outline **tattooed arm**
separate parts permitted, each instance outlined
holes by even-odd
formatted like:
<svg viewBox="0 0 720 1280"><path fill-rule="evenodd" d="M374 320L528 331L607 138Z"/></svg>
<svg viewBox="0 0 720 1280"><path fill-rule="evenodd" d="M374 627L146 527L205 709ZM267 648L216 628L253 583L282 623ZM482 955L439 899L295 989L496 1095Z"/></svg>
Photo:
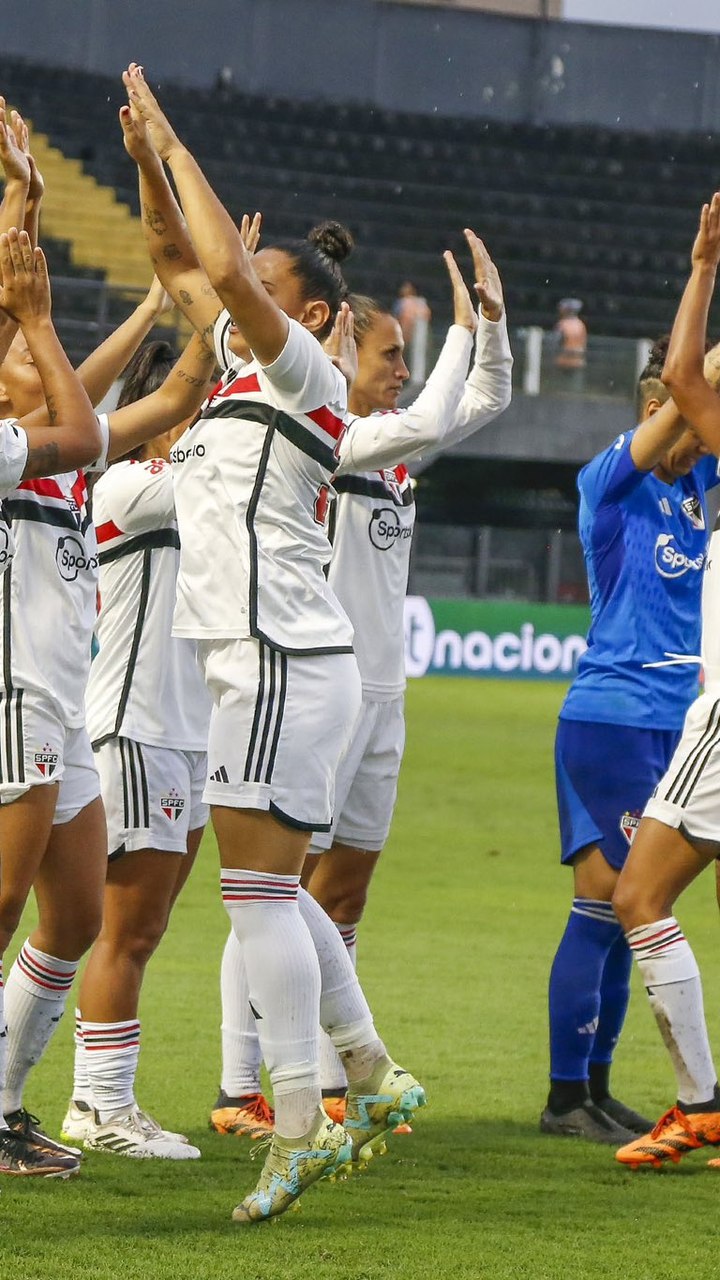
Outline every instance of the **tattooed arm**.
<svg viewBox="0 0 720 1280"><path fill-rule="evenodd" d="M160 388L149 395L108 414L110 432L109 461L118 458L154 438L176 427L195 416L211 388L215 373L215 359L198 333L194 334L181 356Z"/></svg>
<svg viewBox="0 0 720 1280"><path fill-rule="evenodd" d="M39 415L32 414L20 421L28 440L28 456L24 472L24 477L36 477L87 465L99 455L102 443L100 428L87 396L68 360L56 335L51 318L50 288L45 259L41 250L33 247L26 232L11 228L7 234L0 235L0 273L2 277L0 307L20 325L41 379L46 402Z"/></svg>
<svg viewBox="0 0 720 1280"><path fill-rule="evenodd" d="M129 107L122 107L120 117L126 150L138 166L142 225L146 244L157 277L198 333L211 347L213 328L223 305L211 284L196 254L182 214L164 170L163 164L152 143L139 112Z"/></svg>

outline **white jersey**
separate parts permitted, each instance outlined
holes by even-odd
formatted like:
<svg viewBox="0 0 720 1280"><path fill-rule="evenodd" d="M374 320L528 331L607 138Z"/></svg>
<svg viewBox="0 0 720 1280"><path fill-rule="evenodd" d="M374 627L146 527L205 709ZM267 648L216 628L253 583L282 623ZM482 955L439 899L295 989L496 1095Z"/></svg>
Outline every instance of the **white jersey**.
<svg viewBox="0 0 720 1280"><path fill-rule="evenodd" d="M9 569L0 579L0 597L3 621L0 654L3 699L7 715L25 690L41 694L53 704L60 720L69 729L84 726L84 702L91 657L91 643L97 603L98 559L95 531L87 506L87 488L83 471L73 471L49 478L20 481L3 501L3 512L15 539L15 556ZM105 439L102 459L89 469L103 469L108 437L107 419L99 418Z"/></svg>
<svg viewBox="0 0 720 1280"><path fill-rule="evenodd" d="M315 338L297 322L290 320L286 346L268 368L253 360L241 367L231 366L205 404L198 419L175 444L171 452L181 547L174 635L201 640L253 637L286 654L305 655L352 650L352 627L325 579L324 568L331 555L325 524L332 475L337 468L339 443L345 430L346 383ZM222 314L215 329L218 359L225 360L221 337L228 318Z"/></svg>
<svg viewBox="0 0 720 1280"><path fill-rule="evenodd" d="M7 497L20 481L27 462L28 452L27 436L16 419L0 419L0 499ZM15 543L11 526L0 507L0 574L4 573L10 566L15 553Z"/></svg>
<svg viewBox="0 0 720 1280"><path fill-rule="evenodd" d="M174 505L172 470L164 460L145 461L124 461L113 465L94 487L93 504L99 549L101 606L96 626L99 651L92 665L86 698L87 726L94 748L119 735L144 744L189 751L206 751L211 703L196 658L194 641L171 637L180 549Z"/></svg>
<svg viewBox="0 0 720 1280"><path fill-rule="evenodd" d="M348 473L345 457L333 484L338 494L334 511L333 549L328 580L354 626L354 646L366 700L385 701L397 697L405 688L403 612L416 510L412 482L404 465L372 472ZM469 332L453 328L425 388L413 405L390 414L376 413L367 419L350 419L346 440L349 456L367 447L364 440L354 447L355 433L377 431L386 436L394 451L406 444L408 457L450 446L496 417L510 403L512 360L505 319L493 324L480 315L475 357L469 377L465 380L469 350Z"/></svg>

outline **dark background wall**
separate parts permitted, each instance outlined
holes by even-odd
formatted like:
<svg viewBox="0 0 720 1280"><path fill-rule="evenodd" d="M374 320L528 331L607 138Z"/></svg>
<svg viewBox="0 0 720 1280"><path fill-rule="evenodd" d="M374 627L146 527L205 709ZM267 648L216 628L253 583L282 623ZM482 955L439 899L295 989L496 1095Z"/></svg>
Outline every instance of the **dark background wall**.
<svg viewBox="0 0 720 1280"><path fill-rule="evenodd" d="M558 124L594 123L628 129L715 130L720 120L720 37L503 17L458 10L402 5L383 0L155 0L31 0L24 4L3 6L2 52L48 63L114 74L132 58L143 61L153 81L171 78L207 87L223 65L231 67L238 87L270 95L369 103L388 109Z"/></svg>

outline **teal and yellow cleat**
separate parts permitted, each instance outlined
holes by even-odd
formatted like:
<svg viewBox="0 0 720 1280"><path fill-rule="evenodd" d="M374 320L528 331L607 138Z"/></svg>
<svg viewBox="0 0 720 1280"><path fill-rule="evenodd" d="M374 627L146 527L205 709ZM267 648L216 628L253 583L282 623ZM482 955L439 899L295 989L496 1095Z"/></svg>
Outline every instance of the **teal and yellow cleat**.
<svg viewBox="0 0 720 1280"><path fill-rule="evenodd" d="M415 1078L396 1064L385 1060L368 1080L350 1084L347 1097L345 1128L352 1141L352 1162L363 1166L376 1154L385 1153L385 1135L399 1126L407 1125L418 1109L426 1105L425 1091Z"/></svg>
<svg viewBox="0 0 720 1280"><path fill-rule="evenodd" d="M241 1224L252 1224L276 1217L292 1207L307 1188L319 1180L333 1177L349 1166L351 1158L351 1142L343 1127L333 1122L321 1111L315 1124L305 1137L297 1139L283 1138L276 1134L269 1140L269 1150L256 1187L233 1211L232 1220Z"/></svg>

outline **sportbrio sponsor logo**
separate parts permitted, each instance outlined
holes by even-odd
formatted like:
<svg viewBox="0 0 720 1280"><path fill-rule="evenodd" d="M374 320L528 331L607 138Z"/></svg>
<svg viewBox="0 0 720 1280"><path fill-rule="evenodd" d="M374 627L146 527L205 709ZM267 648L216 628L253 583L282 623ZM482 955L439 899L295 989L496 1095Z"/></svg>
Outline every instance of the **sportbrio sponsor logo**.
<svg viewBox="0 0 720 1280"><path fill-rule="evenodd" d="M668 580L680 577L689 571L698 572L703 569L705 557L704 552L691 559L678 548L672 534L659 534L655 546L655 566L659 574Z"/></svg>
<svg viewBox="0 0 720 1280"><path fill-rule="evenodd" d="M60 538L57 545L56 554L56 563L61 577L66 581L71 582L76 580L80 571L94 571L98 565L98 554L88 556L81 541L73 535L68 535Z"/></svg>
<svg viewBox="0 0 720 1280"><path fill-rule="evenodd" d="M384 551L404 540L411 538L413 529L402 524L396 511L392 508L380 508L373 511L369 526L369 535L371 543L376 549Z"/></svg>
<svg viewBox="0 0 720 1280"><path fill-rule="evenodd" d="M170 450L170 461L175 464L180 464L194 457L204 457L206 452L205 447L201 442L186 449L183 449L176 445Z"/></svg>
<svg viewBox="0 0 720 1280"><path fill-rule="evenodd" d="M587 648L585 637L580 634L559 635L537 629L533 621L524 621L515 629L501 629L496 632L478 628L458 630L447 627L438 628L432 607L424 597L407 597L405 604L405 643L407 676L418 677L427 674L479 674L497 676L525 676L539 678L570 678L575 672L578 660ZM477 603L477 616L483 617L483 604ZM447 611L450 602L443 602Z"/></svg>

